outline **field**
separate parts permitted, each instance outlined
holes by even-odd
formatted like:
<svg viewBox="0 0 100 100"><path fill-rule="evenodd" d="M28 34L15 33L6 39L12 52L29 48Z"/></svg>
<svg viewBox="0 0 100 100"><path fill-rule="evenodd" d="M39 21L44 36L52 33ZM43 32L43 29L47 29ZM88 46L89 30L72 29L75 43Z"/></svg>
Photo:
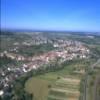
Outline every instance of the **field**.
<svg viewBox="0 0 100 100"><path fill-rule="evenodd" d="M79 89L80 79L77 79L70 77L63 78L62 76L62 78L55 82L54 86L53 86L49 92L48 99L49 100L68 100L66 99L71 100L78 100L80 92L79 93Z"/></svg>
<svg viewBox="0 0 100 100"><path fill-rule="evenodd" d="M27 82L25 88L26 86L25 90L29 93L30 93L34 94L34 99L37 100L47 100L48 97L48 100L66 100L68 98L69 98L68 100L78 100L80 92L79 91L80 79L78 78L76 78L72 76L60 77L60 80L58 77L58 80L56 74L55 76L51 75L53 77L48 76L51 74L49 72L49 75L45 74L43 77L42 75L34 78L34 77L29 79Z"/></svg>
<svg viewBox="0 0 100 100"><path fill-rule="evenodd" d="M34 100L78 100L80 96L80 83L82 78L84 74L83 72L85 71L83 71L81 74L81 70L83 70L87 67L88 63L85 62L87 61L82 60L84 61L76 61L72 63L65 66L64 69L58 71L46 73L45 74L36 76L31 78L27 81L25 85L25 89L28 93L32 93L34 96ZM80 70L80 74L79 72Z"/></svg>
<svg viewBox="0 0 100 100"><path fill-rule="evenodd" d="M36 78L31 78L31 80L30 78L26 84L26 89L29 93L33 93L34 95L34 99L36 100L45 100L47 95L48 95L48 92L49 88L48 87L50 83L49 81L44 80ZM40 98L41 96L41 99Z"/></svg>
<svg viewBox="0 0 100 100"><path fill-rule="evenodd" d="M87 97L88 100L99 100L100 98L100 62L98 62L98 63L95 67L95 68L92 73L92 75L88 75L88 88L87 91L88 89L87 94L88 94Z"/></svg>

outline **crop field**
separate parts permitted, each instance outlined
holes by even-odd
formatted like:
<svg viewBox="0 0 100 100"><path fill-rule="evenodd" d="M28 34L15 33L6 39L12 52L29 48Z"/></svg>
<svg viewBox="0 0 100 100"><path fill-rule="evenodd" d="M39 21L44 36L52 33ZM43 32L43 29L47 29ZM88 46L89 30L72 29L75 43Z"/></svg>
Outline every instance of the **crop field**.
<svg viewBox="0 0 100 100"><path fill-rule="evenodd" d="M87 63L82 63L82 61L80 65L80 62L75 62L77 63L71 63L70 65L66 65L66 67L64 67L64 69L58 71L46 73L45 74L36 76L31 78L27 81L25 85L25 89L28 93L32 93L34 97L33 97L34 99L32 100L79 100L80 94L80 83L82 78L84 74L82 73L76 73L73 71L77 70L75 68L81 69L80 70L86 67L87 65ZM81 67L82 65L82 68Z"/></svg>
<svg viewBox="0 0 100 100"><path fill-rule="evenodd" d="M25 88L26 86L26 91L33 94L34 95L34 99L36 100L45 100L47 95L48 95L48 89L49 91L48 85L51 83L48 81L36 78L30 78L32 79L28 80L28 83L27 81ZM41 98L42 99L40 99L40 98Z"/></svg>
<svg viewBox="0 0 100 100"><path fill-rule="evenodd" d="M75 78L77 79L73 78L66 78L68 77L65 78L61 77L61 79L57 80L51 89L50 89L48 97L48 100L68 100L66 99L71 100L71 99L74 100L78 100L80 93L79 91L80 79Z"/></svg>

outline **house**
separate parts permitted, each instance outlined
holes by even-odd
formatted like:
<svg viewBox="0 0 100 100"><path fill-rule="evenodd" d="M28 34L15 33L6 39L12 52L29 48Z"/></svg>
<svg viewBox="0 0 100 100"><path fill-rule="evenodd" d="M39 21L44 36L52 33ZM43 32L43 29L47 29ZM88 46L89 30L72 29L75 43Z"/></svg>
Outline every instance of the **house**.
<svg viewBox="0 0 100 100"><path fill-rule="evenodd" d="M2 90L0 90L0 95L1 97L4 93L4 91Z"/></svg>

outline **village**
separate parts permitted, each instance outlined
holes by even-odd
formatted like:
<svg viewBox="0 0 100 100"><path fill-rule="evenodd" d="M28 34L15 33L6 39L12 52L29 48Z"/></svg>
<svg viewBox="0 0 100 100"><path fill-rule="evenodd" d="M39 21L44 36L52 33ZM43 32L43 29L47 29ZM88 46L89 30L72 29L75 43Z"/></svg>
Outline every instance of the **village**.
<svg viewBox="0 0 100 100"><path fill-rule="evenodd" d="M45 53L29 57L23 56L23 55L12 52L9 52L12 51L18 52L18 48L20 47L17 47L19 44L15 42L15 43L13 44L17 46L13 48L8 51L6 49L5 51L0 53L0 56L1 58L5 56L10 59L13 60L18 61L16 62L21 62L23 63L19 66L9 65L4 68L0 68L0 96L1 96L7 92L8 90L9 92L9 88L13 87L12 82L20 76L27 73L28 72L30 72L32 70L37 70L42 66L46 64L52 63L52 61L57 61L57 59L59 59L59 63L63 63L65 61L69 61L75 59L85 59L89 57L90 50L81 43L77 41L63 40L57 40L53 42L49 40L50 43L52 43L53 47L56 48L56 49L49 51ZM39 40L41 42L36 42L35 45L44 44L42 43L47 43L46 39L44 42ZM27 45L29 46L32 44L30 43L24 42L23 45Z"/></svg>

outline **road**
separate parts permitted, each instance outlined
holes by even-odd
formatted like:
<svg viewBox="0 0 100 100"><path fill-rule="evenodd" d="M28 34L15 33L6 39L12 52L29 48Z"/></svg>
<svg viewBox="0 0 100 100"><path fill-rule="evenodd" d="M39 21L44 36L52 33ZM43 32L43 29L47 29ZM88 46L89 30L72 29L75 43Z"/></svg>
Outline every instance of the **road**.
<svg viewBox="0 0 100 100"><path fill-rule="evenodd" d="M88 100L88 82L87 84L88 80L89 76L88 77L88 72L86 71L84 84L84 91L83 100ZM99 63L100 63L100 59L98 59L97 62L96 62L90 66L91 69L89 70L94 70L95 66ZM96 95L95 95L94 100L98 100L99 99L95 99L96 97ZM96 92L97 86L96 84L95 90Z"/></svg>
<svg viewBox="0 0 100 100"><path fill-rule="evenodd" d="M98 87L99 85L100 87L99 83L100 79L100 73L98 76L97 74L94 85L94 90L93 88L94 91L93 96L93 100L100 100L98 90L97 91Z"/></svg>
<svg viewBox="0 0 100 100"><path fill-rule="evenodd" d="M97 64L100 63L100 59L98 59L97 62L92 65L91 64L91 69L94 69Z"/></svg>

